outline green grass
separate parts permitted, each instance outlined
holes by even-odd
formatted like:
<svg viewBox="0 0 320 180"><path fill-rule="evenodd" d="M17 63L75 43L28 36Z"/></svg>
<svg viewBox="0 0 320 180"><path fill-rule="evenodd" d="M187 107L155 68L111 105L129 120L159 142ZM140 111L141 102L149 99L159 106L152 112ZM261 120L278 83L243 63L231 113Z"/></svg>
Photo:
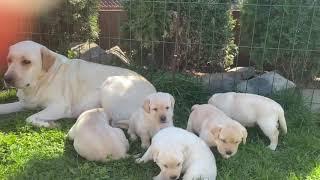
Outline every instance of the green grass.
<svg viewBox="0 0 320 180"><path fill-rule="evenodd" d="M35 128L25 123L25 118L35 112L27 111L0 116L0 179L112 179L149 180L160 171L153 162L141 165L135 164L133 158L126 159L104 163L89 162L78 156L74 150L71 142L64 137L75 119L66 119L60 120L60 126L55 129ZM237 154L228 160L222 159L215 149L213 150L217 161L218 173L218 179L228 179L233 180L246 179L268 179L272 180L285 179L320 179L320 133L319 116L311 113L303 105L301 97L297 92L286 92L272 96L285 107L288 129L288 134L280 137L278 149L274 152L266 148L269 142L258 128L250 128L247 145L241 145ZM155 85L159 91L171 92L176 98L175 119L176 126L185 128L190 109L193 104L206 102L210 94L199 85L196 80L178 74L173 82L170 74L156 73L146 75ZM15 99L15 91L5 91L0 93L0 103L10 102ZM138 142L130 142L130 154L144 153Z"/></svg>

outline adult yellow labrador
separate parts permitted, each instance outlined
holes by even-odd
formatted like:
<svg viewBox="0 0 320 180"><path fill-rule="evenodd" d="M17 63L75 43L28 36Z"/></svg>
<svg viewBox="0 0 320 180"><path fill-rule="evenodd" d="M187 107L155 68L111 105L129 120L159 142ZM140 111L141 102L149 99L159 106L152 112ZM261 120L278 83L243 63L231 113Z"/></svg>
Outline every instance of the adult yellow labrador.
<svg viewBox="0 0 320 180"><path fill-rule="evenodd" d="M26 109L30 109L41 108L41 111L27 118L27 122L37 126L49 127L52 121L62 118L73 118L77 117L83 112L87 110L103 106L107 114L115 121L119 119L129 119L130 115L137 109L143 105L143 99L148 95L156 91L153 85L140 75L127 69L116 67L97 64L78 59L70 59L54 52L42 45L31 41L23 41L13 45L9 48L8 61L8 69L4 77L5 82L9 85L18 88L17 95L20 101L12 103L0 105L0 114L16 112Z"/></svg>

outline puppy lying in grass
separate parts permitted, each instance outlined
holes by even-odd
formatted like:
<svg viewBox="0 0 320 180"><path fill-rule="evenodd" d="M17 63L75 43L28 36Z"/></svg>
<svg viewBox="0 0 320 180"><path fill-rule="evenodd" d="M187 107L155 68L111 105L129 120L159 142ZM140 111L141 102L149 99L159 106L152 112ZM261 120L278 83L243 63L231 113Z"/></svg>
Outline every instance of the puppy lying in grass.
<svg viewBox="0 0 320 180"><path fill-rule="evenodd" d="M269 98L253 94L229 92L230 93L221 93L215 94L209 99L208 103L214 105L221 110L227 115L233 119L239 122L243 125L247 127L253 126L257 124L268 138L270 139L270 145L268 146L271 150L275 150L277 146L278 142L278 137L279 133L278 128L278 121L284 134L288 133L287 132L287 128L286 121L284 115L284 111L280 104L274 101Z"/></svg>
<svg viewBox="0 0 320 180"><path fill-rule="evenodd" d="M152 139L151 146L147 150L145 154L140 158L135 161L138 163L144 163L153 160L160 167L161 171L157 176L152 179L156 180L175 180L179 178L183 173L183 180L198 180L196 179L214 180L216 179L217 171L216 164L214 156L205 142L192 133L180 128L173 127L169 127L159 131Z"/></svg>
<svg viewBox="0 0 320 180"><path fill-rule="evenodd" d="M247 132L246 128L236 121L233 120L226 115L220 110L214 106L209 104L203 104L201 105L195 105L192 107L192 111L189 118L187 126L187 130L199 134L199 137L205 141L209 147L213 146L217 146L218 151L224 158L228 158L236 154L239 145L242 140L245 145L247 136Z"/></svg>
<svg viewBox="0 0 320 180"><path fill-rule="evenodd" d="M121 128L125 124L129 125L128 129L128 133L132 140L136 140L138 135L141 139L141 148L148 148L150 145L150 140L159 130L173 125L173 114L175 101L173 96L167 93L158 92L149 95L145 98L144 102L143 107L139 108L135 113L133 113L129 121L121 121Z"/></svg>
<svg viewBox="0 0 320 180"><path fill-rule="evenodd" d="M118 128L114 128L109 125L109 119L102 108L99 108L86 111L80 115L76 122L73 126L68 132L68 136L70 140L74 140L74 147L78 154L86 159L90 161L106 161L110 159L118 159L123 158L127 156L127 152L129 148L129 144L122 130Z"/></svg>

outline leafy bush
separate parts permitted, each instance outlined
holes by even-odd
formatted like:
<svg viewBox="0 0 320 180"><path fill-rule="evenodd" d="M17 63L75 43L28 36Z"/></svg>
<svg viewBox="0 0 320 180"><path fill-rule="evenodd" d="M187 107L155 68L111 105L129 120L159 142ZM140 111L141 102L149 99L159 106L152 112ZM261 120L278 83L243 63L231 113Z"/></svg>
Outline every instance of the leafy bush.
<svg viewBox="0 0 320 180"><path fill-rule="evenodd" d="M124 2L124 6L128 13L128 17L129 21L123 27L123 32L129 38L138 41L130 45L131 52L130 56L138 62L141 60L148 59L148 55L151 55L154 62L159 65L164 65L182 69L191 68L216 67L220 70L231 65L237 52L236 47L234 43L232 30L235 23L230 13L230 1L224 0L201 0L191 3L175 2L162 0L158 1L153 1L133 0Z"/></svg>
<svg viewBox="0 0 320 180"><path fill-rule="evenodd" d="M49 35L42 35L42 43L43 43L51 48L60 52L66 54L69 47L71 43L76 42L84 42L88 40L94 40L98 38L99 31L98 22L98 12L99 4L100 0L65 0L59 7L54 10L47 13L40 18L41 33Z"/></svg>
<svg viewBox="0 0 320 180"><path fill-rule="evenodd" d="M242 36L241 45L244 46L248 46L251 51L250 57L252 61L256 63L257 67L262 68L265 66L270 66L279 70L288 78L294 81L307 80L311 80L311 78L319 73L320 63L319 59L320 37L320 16L319 1L309 0L293 0L289 1L281 0L245 0L241 12L241 26Z"/></svg>

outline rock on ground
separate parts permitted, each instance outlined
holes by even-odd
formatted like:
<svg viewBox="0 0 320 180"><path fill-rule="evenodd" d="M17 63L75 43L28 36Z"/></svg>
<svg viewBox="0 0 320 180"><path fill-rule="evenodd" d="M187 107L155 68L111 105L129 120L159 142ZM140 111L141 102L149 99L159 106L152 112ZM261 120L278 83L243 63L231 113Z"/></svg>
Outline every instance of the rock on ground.
<svg viewBox="0 0 320 180"><path fill-rule="evenodd" d="M310 108L312 112L320 112L320 89L302 89L302 95L304 99L305 105Z"/></svg>
<svg viewBox="0 0 320 180"><path fill-rule="evenodd" d="M204 84L208 87L211 92L223 92L234 91L237 84L243 80L245 80L255 75L255 71L253 67L236 67L234 68L227 71L228 72L218 73L206 74L202 76L201 77L202 80Z"/></svg>
<svg viewBox="0 0 320 180"><path fill-rule="evenodd" d="M296 87L295 83L285 78L279 74L274 71L272 71L263 74L257 77L253 78L249 80L243 81L237 84L236 90L241 92L254 93L254 94L267 95L272 94L270 93L279 91Z"/></svg>
<svg viewBox="0 0 320 180"><path fill-rule="evenodd" d="M120 48L117 46L114 47L109 50L104 50L99 46L95 43L91 42L85 42L87 43L82 43L74 45L71 49L73 51L77 54L78 58L88 61L103 64L129 64L129 62Z"/></svg>

